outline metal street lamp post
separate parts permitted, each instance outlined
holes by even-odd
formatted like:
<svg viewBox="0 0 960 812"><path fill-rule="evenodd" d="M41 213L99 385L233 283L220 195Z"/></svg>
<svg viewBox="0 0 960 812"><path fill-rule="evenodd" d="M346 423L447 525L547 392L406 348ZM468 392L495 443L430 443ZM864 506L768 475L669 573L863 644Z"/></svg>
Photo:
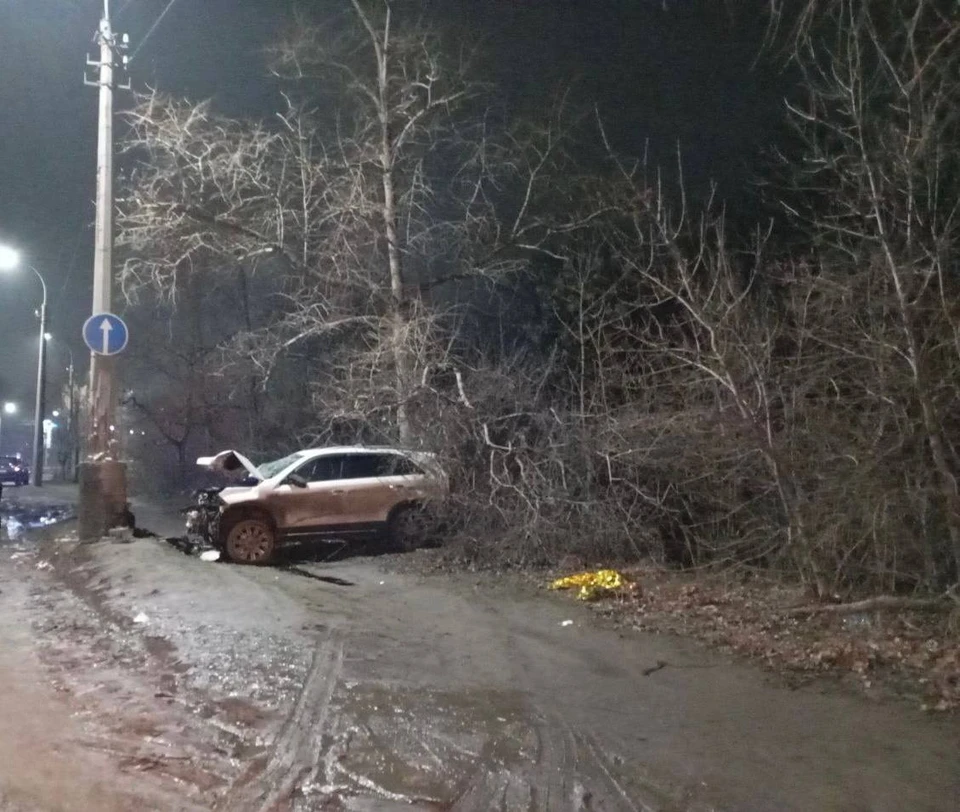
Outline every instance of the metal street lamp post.
<svg viewBox="0 0 960 812"><path fill-rule="evenodd" d="M69 400L67 418L67 429L69 440L72 445L71 457L73 482L77 482L79 474L79 464L80 446L78 424L79 415L75 385L75 369L74 358L71 347L66 346L70 360L68 370L68 384Z"/></svg>
<svg viewBox="0 0 960 812"><path fill-rule="evenodd" d="M48 292L44 278L34 266L28 266L34 273L40 282L42 290L42 298L39 314L40 321L36 395L34 419L32 484L37 487L42 486L43 478L44 446L43 425L45 406L46 371L47 314ZM19 252L3 245L0 249L0 270L9 271L19 266L20 262Z"/></svg>
<svg viewBox="0 0 960 812"><path fill-rule="evenodd" d="M32 479L32 484L37 487L43 486L43 469L45 458L44 426L46 403L46 360L48 335L46 331L47 319L47 288L42 276L37 272L43 288L43 296L40 313L40 344L38 358L36 395L34 423L34 445Z"/></svg>
<svg viewBox="0 0 960 812"><path fill-rule="evenodd" d="M57 347L68 354L70 364L65 368L68 374L67 389L66 430L65 441L71 443L68 451L73 480L76 483L78 479L80 447L78 428L79 413L75 385L75 363L72 348L65 342L56 342ZM53 417L59 417L60 413L54 410Z"/></svg>

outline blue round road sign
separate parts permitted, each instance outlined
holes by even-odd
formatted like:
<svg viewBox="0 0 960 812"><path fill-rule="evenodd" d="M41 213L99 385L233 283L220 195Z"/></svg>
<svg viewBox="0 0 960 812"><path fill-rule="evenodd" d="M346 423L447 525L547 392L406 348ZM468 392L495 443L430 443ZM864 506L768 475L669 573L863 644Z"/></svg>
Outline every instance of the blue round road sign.
<svg viewBox="0 0 960 812"><path fill-rule="evenodd" d="M107 356L117 354L123 351L127 344L129 335L127 327L122 319L112 313L101 313L89 317L83 327L83 337L86 344L93 353Z"/></svg>

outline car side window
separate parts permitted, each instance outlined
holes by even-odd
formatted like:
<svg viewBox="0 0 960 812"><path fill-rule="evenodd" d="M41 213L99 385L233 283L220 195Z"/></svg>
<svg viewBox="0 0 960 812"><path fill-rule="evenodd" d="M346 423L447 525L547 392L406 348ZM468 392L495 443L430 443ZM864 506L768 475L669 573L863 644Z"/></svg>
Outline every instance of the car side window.
<svg viewBox="0 0 960 812"><path fill-rule="evenodd" d="M381 455L379 465L379 476L401 476L422 475L423 471L408 458L400 455Z"/></svg>
<svg viewBox="0 0 960 812"><path fill-rule="evenodd" d="M377 462L379 455L371 454L353 454L346 457L344 461L343 474L343 479L356 479L371 478L380 476Z"/></svg>
<svg viewBox="0 0 960 812"><path fill-rule="evenodd" d="M343 475L343 479L356 479L395 476L415 475L423 473L415 464L403 456L391 454L356 454L345 457Z"/></svg>
<svg viewBox="0 0 960 812"><path fill-rule="evenodd" d="M314 458L305 463L294 472L309 482L324 482L342 479L344 457L331 455Z"/></svg>

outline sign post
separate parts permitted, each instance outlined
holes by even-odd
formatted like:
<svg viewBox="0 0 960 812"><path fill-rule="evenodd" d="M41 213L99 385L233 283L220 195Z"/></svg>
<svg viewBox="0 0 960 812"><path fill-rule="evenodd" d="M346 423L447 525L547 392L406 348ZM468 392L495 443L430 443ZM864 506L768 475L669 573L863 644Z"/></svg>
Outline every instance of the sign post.
<svg viewBox="0 0 960 812"><path fill-rule="evenodd" d="M81 465L79 516L79 531L82 539L97 539L128 516L126 470L123 463L118 457L119 447L115 426L104 419L104 414L112 416L113 406L111 399L107 412L94 411L90 428L91 454L89 460ZM82 332L83 339L100 371L112 372L99 380L112 382L113 357L124 351L130 338L128 328L121 318L109 312L95 313L85 321Z"/></svg>

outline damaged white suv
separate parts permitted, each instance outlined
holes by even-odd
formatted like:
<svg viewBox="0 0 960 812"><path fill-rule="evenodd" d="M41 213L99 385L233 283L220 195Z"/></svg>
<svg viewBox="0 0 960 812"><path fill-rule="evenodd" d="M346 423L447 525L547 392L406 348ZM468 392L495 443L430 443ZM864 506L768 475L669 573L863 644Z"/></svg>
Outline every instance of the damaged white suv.
<svg viewBox="0 0 960 812"><path fill-rule="evenodd" d="M426 512L433 501L444 498L449 490L448 479L433 454L387 447L330 447L296 452L279 460L256 466L236 450L198 459L198 466L246 476L242 485L204 492L206 496L188 521L188 529L201 534L235 563L267 564L280 544L287 541L327 537L388 536L403 549L412 549L422 543Z"/></svg>

